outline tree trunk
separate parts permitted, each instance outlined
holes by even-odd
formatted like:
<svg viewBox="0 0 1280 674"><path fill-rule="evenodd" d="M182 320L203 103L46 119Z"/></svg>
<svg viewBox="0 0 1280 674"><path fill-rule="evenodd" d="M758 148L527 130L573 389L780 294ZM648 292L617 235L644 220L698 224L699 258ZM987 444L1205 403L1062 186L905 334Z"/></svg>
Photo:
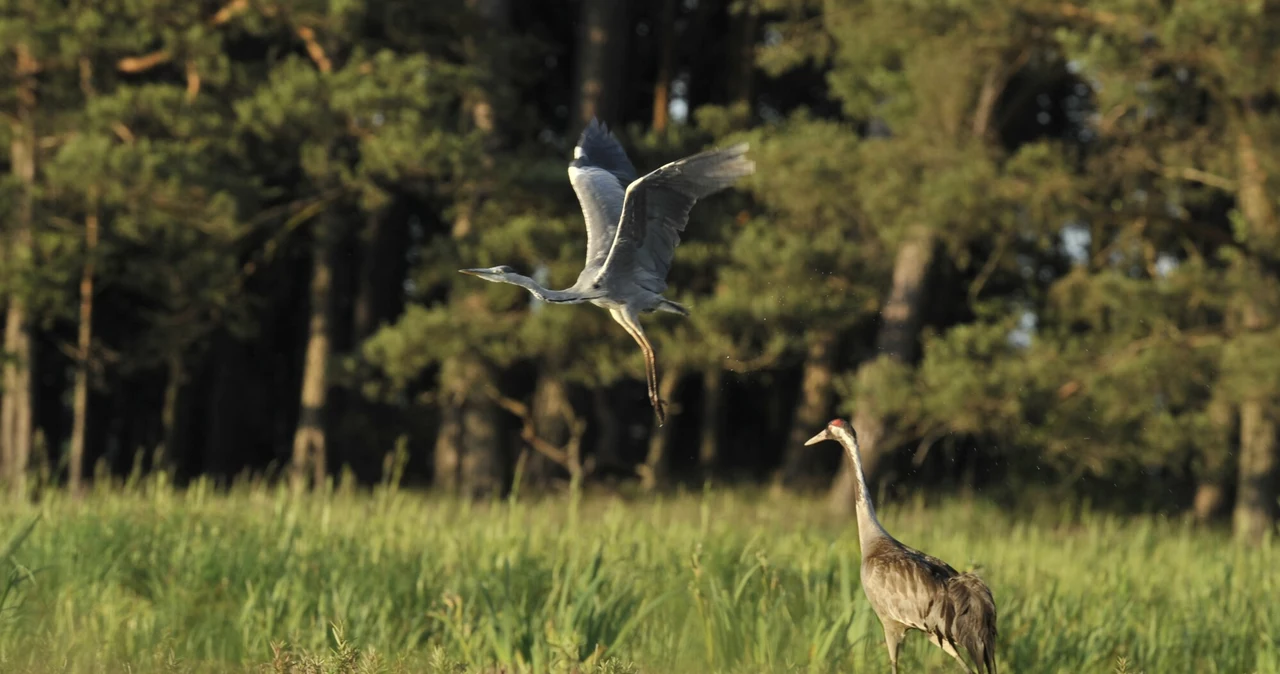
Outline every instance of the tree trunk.
<svg viewBox="0 0 1280 674"><path fill-rule="evenodd" d="M918 226L899 247L895 260L891 289L881 314L882 322L877 338L878 358L891 358L905 363L914 360L925 298L925 281L934 254L935 240L932 230ZM853 424L858 436L864 468L869 484L874 485L876 470L886 451L879 443L884 434L884 419L874 411L874 400L858 400ZM856 493L852 462L845 456L842 460L841 469L831 488L828 501L833 511L844 514L854 512Z"/></svg>
<svg viewBox="0 0 1280 674"><path fill-rule="evenodd" d="M69 489L74 496L80 494L85 450L91 356L95 257L99 233L99 221L95 199L91 198L86 219L85 242L85 257L80 284L79 322L77 344L77 358L73 398L73 423L68 462L68 473Z"/></svg>
<svg viewBox="0 0 1280 674"><path fill-rule="evenodd" d="M169 355L167 366L167 377L161 412L161 442L158 447L152 469L170 471L177 457L180 396L185 377L185 370L181 354L176 352Z"/></svg>
<svg viewBox="0 0 1280 674"><path fill-rule="evenodd" d="M1250 249L1274 253L1280 240L1280 223L1277 219L1267 187L1268 177L1259 159L1252 135L1246 127L1237 137L1238 185L1236 197L1240 209L1249 228ZM1254 119L1251 112L1239 124L1249 125Z"/></svg>
<svg viewBox="0 0 1280 674"><path fill-rule="evenodd" d="M803 369L801 394L793 417L788 442L784 451L783 468L779 477L783 485L792 488L812 486L817 479L818 471L815 447L804 447L804 442L824 427L828 421L832 403L832 385L836 340L836 335L828 330L811 333ZM828 448L819 446L823 450Z"/></svg>
<svg viewBox="0 0 1280 674"><path fill-rule="evenodd" d="M434 485L453 496L458 494L461 483L460 465L463 452L463 437L462 414L465 398L456 400L447 395L443 395L439 405L441 418L433 453ZM443 386L440 392L445 393Z"/></svg>
<svg viewBox="0 0 1280 674"><path fill-rule="evenodd" d="M21 498L25 496L26 473L31 451L34 410L33 389L34 349L23 293L13 271L28 265L31 252L34 215L34 188L36 169L37 136L34 121L36 98L36 73L38 68L25 43L16 47L17 107L17 123L11 142L11 167L21 186L18 208L5 249L6 271L10 274L11 286L6 314L4 342L4 396L0 411L0 453L4 461L4 475L14 496Z"/></svg>
<svg viewBox="0 0 1280 674"><path fill-rule="evenodd" d="M361 242L361 256L353 317L353 339L357 346L388 322L393 321L403 308L404 296L403 285L407 268L406 250L410 244L407 225L410 211L406 198L396 196L392 205L372 217Z"/></svg>
<svg viewBox="0 0 1280 674"><path fill-rule="evenodd" d="M1207 479L1197 479L1193 503L1193 514L1196 522L1200 524L1208 524L1222 517L1228 507L1226 486L1221 480Z"/></svg>
<svg viewBox="0 0 1280 674"><path fill-rule="evenodd" d="M1277 498L1280 493L1280 445L1277 441L1277 426L1271 414L1271 400L1254 398L1246 401L1240 405L1240 443L1237 498L1233 515L1233 527L1237 537L1256 544L1275 523L1277 515ZM1238 163L1238 185L1237 202L1248 226L1251 251L1273 252L1280 236L1280 227L1267 188L1267 175L1257 155L1250 128L1254 121L1252 102L1245 102L1245 116L1238 122L1243 126L1237 137ZM1251 299L1245 308L1243 328L1247 331L1261 331L1267 322Z"/></svg>
<svg viewBox="0 0 1280 674"><path fill-rule="evenodd" d="M736 56L730 66L732 81L730 100L735 103L749 105L753 94L754 74L756 62L756 33L760 11L753 0L743 3L737 22L736 31Z"/></svg>
<svg viewBox="0 0 1280 674"><path fill-rule="evenodd" d="M679 416L679 408L674 402L674 394L683 374L678 368L670 368L665 371L659 385L659 395L662 400L672 401L671 415L665 424L652 430L645 462L640 474L643 489L652 490L666 483L669 475L669 453L675 425L671 417Z"/></svg>
<svg viewBox="0 0 1280 674"><path fill-rule="evenodd" d="M1235 424L1234 413L1234 406L1224 401L1214 400L1209 407L1209 414L1212 425L1218 432L1221 442L1212 447L1202 448L1197 466L1194 469L1196 485L1193 503L1193 515L1197 523L1207 524L1220 518L1228 512L1229 467L1224 457L1226 447L1230 445L1232 432Z"/></svg>
<svg viewBox="0 0 1280 674"><path fill-rule="evenodd" d="M557 367L546 367L539 374L533 395L531 412L536 436L556 447L566 447L571 437L570 420L572 411L566 387L559 377ZM555 462L540 452L531 452L525 466L523 482L538 487L546 487L558 470Z"/></svg>
<svg viewBox="0 0 1280 674"><path fill-rule="evenodd" d="M239 406L243 401L240 389L244 384L239 363L240 351L225 330L218 330L213 336L211 352L206 365L211 370L208 397L204 402L208 417L207 432L204 439L201 471L207 476L219 480L227 477L240 462L236 456L232 456L233 448L239 446L243 417Z"/></svg>
<svg viewBox="0 0 1280 674"><path fill-rule="evenodd" d="M462 493L477 499L499 495L503 488L506 463L502 448L500 419L497 406L485 396L478 393L471 396L463 410L462 421L463 440L465 448L460 465Z"/></svg>
<svg viewBox="0 0 1280 674"><path fill-rule="evenodd" d="M1280 468L1280 464L1277 460L1277 425L1270 415L1267 407L1262 401L1252 400L1241 405L1240 410L1241 437L1237 499L1233 516L1233 528L1237 537L1253 544L1260 544L1266 532L1273 528L1277 515L1277 472Z"/></svg>
<svg viewBox="0 0 1280 674"><path fill-rule="evenodd" d="M330 308L332 281L331 253L328 243L332 233L325 230L334 225L327 216L318 225L313 246L313 264L310 287L308 336L301 389L300 411L294 438L291 463L291 480L294 490L305 488L309 474L316 485L323 484L326 471L326 437L324 416L328 385L327 369L330 352Z"/></svg>
<svg viewBox="0 0 1280 674"><path fill-rule="evenodd" d="M627 26L627 0L584 0L581 5L576 63L576 91L572 106L571 135L576 139L577 134L594 116L613 125L618 124L619 97L617 92L622 80L622 57L626 54Z"/></svg>
<svg viewBox="0 0 1280 674"><path fill-rule="evenodd" d="M484 175L490 174L494 165L493 154L500 145L493 92L482 85L467 92L464 104L473 127L485 135L484 151L479 158ZM461 196L453 226L453 238L464 238L470 235L474 214L486 196L487 186L478 181L469 181L459 189ZM505 38L499 31L507 26L509 10L507 0L467 0L467 6L488 23L493 32L481 36L491 41ZM474 35L464 39L464 50L472 60L481 60L485 57L489 58L488 66L491 71L500 74L506 71L503 63L497 62L494 50L485 50L482 45L477 44Z"/></svg>
<svg viewBox="0 0 1280 674"><path fill-rule="evenodd" d="M624 452L622 428L615 405L615 399L608 388L598 387L592 390L593 407L598 423L597 439L593 461L593 470L618 468L624 464L623 457Z"/></svg>
<svg viewBox="0 0 1280 674"><path fill-rule="evenodd" d="M718 444L722 411L722 390L721 371L717 368L707 368L703 374L703 406L701 419L699 453L699 465L704 479L709 478L715 471L718 459Z"/></svg>
<svg viewBox="0 0 1280 674"><path fill-rule="evenodd" d="M657 33L660 44L658 71L655 80L651 128L658 133L664 133L668 127L671 86L673 75L676 38L675 31L675 20L676 0L663 0L663 8Z"/></svg>
<svg viewBox="0 0 1280 674"><path fill-rule="evenodd" d="M1031 49L1022 49L1018 55L1006 55L996 63L991 64L984 75L983 82L978 94L971 126L972 135L982 140L993 141L992 135L995 130L995 116L996 107L1012 76L1018 72L1031 55Z"/></svg>
<svg viewBox="0 0 1280 674"><path fill-rule="evenodd" d="M479 496L501 489L504 469L498 425L498 406L482 389L490 383L490 377L482 363L467 355L446 361L440 373L441 423L435 446L434 461L437 485L455 494L463 493ZM473 127L486 135L480 163L486 171L494 165L493 153L501 145L494 102L490 90L479 88L466 93L465 107ZM467 238L471 234L473 217L485 197L486 187L481 183L470 181L460 187L457 211L452 226L452 237L457 240ZM509 8L507 0L467 0L467 7L488 23L491 29L502 30L508 23ZM464 50L478 59L483 53L483 46L468 38L464 43ZM490 63L492 70L500 73L503 69L499 63Z"/></svg>
<svg viewBox="0 0 1280 674"><path fill-rule="evenodd" d="M482 498L499 493L503 485L505 467L498 407L486 391L492 377L483 363L470 356L460 356L447 361L441 371L442 421L440 432L437 437L435 461L437 484L456 494Z"/></svg>

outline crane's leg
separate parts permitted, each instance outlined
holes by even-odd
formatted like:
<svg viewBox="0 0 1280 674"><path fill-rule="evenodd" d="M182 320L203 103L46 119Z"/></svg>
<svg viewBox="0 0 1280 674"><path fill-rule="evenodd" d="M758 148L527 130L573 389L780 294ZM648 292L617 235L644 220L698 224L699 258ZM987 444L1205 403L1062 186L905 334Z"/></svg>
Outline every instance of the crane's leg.
<svg viewBox="0 0 1280 674"><path fill-rule="evenodd" d="M616 309L610 309L611 315L633 338L640 346L644 355L646 363L646 376L650 401L658 419L659 427L665 423L665 401L660 400L658 391L656 361L654 351L636 317L635 313L628 306Z"/></svg>
<svg viewBox="0 0 1280 674"><path fill-rule="evenodd" d="M886 620L882 622L886 644L889 654L892 674L898 674L898 657L902 639L906 631L906 627L896 621Z"/></svg>

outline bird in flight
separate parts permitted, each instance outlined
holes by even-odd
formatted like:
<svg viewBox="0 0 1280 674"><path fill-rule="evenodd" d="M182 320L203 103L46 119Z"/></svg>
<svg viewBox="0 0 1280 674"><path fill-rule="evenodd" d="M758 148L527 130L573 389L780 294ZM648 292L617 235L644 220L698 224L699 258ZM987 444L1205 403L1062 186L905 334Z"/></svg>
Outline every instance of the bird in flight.
<svg viewBox="0 0 1280 674"><path fill-rule="evenodd" d="M580 136L567 172L583 212L587 231L586 262L575 283L565 290L550 290L506 265L458 271L489 281L519 285L544 302L562 304L590 303L605 308L639 345L644 353L649 397L660 426L665 423L665 402L659 399L654 351L639 322L637 316L659 310L689 316L688 308L662 296L674 252L696 201L733 185L739 179L754 173L754 162L746 158L747 143L706 151L667 164L638 179L626 152L604 124L593 118Z"/></svg>

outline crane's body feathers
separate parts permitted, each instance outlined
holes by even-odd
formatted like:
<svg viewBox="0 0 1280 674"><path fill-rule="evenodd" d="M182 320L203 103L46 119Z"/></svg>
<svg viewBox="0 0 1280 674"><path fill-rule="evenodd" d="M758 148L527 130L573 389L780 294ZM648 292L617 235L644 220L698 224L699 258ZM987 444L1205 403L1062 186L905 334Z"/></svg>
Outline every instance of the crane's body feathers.
<svg viewBox="0 0 1280 674"><path fill-rule="evenodd" d="M988 587L975 574L958 572L944 561L909 547L888 536L876 541L864 555L862 566L862 584L869 603L882 621L890 621L902 626L903 630L915 629L925 633L936 645L963 662L957 651L964 650L981 670L995 673L993 643L996 633L996 611L993 597ZM990 635L991 645L986 638L975 638L976 635Z"/></svg>
<svg viewBox="0 0 1280 674"><path fill-rule="evenodd" d="M582 131L567 173L583 212L587 236L586 262L573 286L564 290L550 290L506 267L460 270L490 281L515 284L525 288L541 300L553 303L591 303L609 310L613 318L632 336L645 354L648 391L660 425L666 420L662 401L658 399L655 355L636 317L640 314L661 311L689 316L688 308L662 296L675 250L696 201L733 185L738 179L754 173L754 163L745 157L748 146L744 143L723 149L706 151L667 164L639 178L624 149L603 124L594 118Z"/></svg>

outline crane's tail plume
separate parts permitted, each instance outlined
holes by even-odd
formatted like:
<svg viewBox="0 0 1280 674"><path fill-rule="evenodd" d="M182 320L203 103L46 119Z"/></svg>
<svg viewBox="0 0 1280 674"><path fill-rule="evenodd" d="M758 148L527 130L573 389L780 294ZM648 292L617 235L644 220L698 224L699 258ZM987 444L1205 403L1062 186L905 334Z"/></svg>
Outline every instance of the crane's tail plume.
<svg viewBox="0 0 1280 674"><path fill-rule="evenodd" d="M997 674L995 659L995 645L997 634L997 615L993 596L987 585L974 573L962 573L950 580L947 590L955 615L952 632L956 642L965 649L980 674Z"/></svg>

